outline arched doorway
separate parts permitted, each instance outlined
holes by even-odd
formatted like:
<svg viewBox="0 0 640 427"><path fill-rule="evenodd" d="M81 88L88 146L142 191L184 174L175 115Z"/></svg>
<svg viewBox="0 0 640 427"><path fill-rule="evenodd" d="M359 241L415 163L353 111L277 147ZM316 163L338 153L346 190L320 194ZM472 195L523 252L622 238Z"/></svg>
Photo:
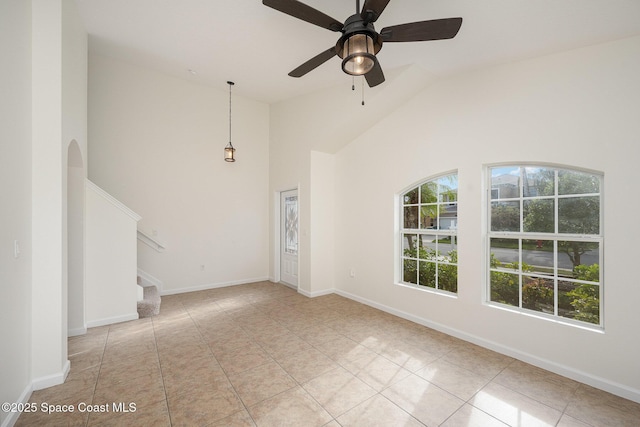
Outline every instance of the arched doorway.
<svg viewBox="0 0 640 427"><path fill-rule="evenodd" d="M85 310L84 269L84 225L85 169L81 151L76 141L72 140L68 147L67 188L67 269L68 285L67 289L68 329L68 336L82 335L86 333Z"/></svg>

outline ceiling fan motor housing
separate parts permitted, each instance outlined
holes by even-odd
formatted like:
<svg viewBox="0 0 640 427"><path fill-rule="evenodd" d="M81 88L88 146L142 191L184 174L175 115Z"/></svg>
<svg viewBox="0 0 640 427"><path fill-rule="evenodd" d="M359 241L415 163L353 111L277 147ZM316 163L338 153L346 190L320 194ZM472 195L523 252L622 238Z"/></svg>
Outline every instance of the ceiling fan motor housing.
<svg viewBox="0 0 640 427"><path fill-rule="evenodd" d="M381 49L383 42L382 38L375 30L373 23L365 23L360 14L356 14L349 17L345 22L343 29L343 35L338 40L336 44L336 53L340 58L344 59L344 42L353 35L358 34L365 34L372 38L374 50L373 54L376 55Z"/></svg>

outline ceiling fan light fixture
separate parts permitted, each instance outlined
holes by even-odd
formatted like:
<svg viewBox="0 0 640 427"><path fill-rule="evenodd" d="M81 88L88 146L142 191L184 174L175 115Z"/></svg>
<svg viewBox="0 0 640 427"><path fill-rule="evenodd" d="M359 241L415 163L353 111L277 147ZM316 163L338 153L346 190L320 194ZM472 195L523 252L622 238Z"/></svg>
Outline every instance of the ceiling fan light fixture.
<svg viewBox="0 0 640 427"><path fill-rule="evenodd" d="M343 47L343 55L342 68L345 73L358 76L363 75L370 71L375 66L375 54L373 38L369 34L361 33L351 35L344 40Z"/></svg>

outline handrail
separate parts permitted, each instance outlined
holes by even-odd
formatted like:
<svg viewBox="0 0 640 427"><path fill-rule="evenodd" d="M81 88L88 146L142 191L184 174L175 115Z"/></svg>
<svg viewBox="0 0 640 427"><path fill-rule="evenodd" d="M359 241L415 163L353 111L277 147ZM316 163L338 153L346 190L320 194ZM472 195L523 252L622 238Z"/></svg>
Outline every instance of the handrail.
<svg viewBox="0 0 640 427"><path fill-rule="evenodd" d="M136 213L129 208L104 190L88 179L86 179L85 183L88 188L92 189L95 193L99 195L116 207L121 211L136 221L140 221L141 216Z"/></svg>
<svg viewBox="0 0 640 427"><path fill-rule="evenodd" d="M137 233L137 239L146 244L158 252L163 252L166 248L165 244L160 242L156 239L138 228Z"/></svg>

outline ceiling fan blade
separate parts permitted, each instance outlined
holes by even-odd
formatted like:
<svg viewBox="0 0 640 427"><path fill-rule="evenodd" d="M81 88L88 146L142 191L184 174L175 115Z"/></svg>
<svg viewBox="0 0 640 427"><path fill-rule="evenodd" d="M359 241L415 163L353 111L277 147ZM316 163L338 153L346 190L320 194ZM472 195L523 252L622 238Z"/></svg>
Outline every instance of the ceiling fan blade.
<svg viewBox="0 0 640 427"><path fill-rule="evenodd" d="M462 18L458 17L454 18L440 19L410 23L387 27L383 28L380 32L384 42L405 42L450 39L456 36L462 24Z"/></svg>
<svg viewBox="0 0 640 427"><path fill-rule="evenodd" d="M385 78L381 67L379 62L376 57L374 66L371 70L364 75L369 87L374 87L384 82Z"/></svg>
<svg viewBox="0 0 640 427"><path fill-rule="evenodd" d="M361 14L362 19L367 23L372 23L376 21L382 13L386 7L390 0L366 0L362 9Z"/></svg>
<svg viewBox="0 0 640 427"><path fill-rule="evenodd" d="M295 69L288 74L289 76L294 77L301 77L324 63L336 55L335 46L334 46L312 58Z"/></svg>
<svg viewBox="0 0 640 427"><path fill-rule="evenodd" d="M312 24L337 32L341 31L343 27L343 23L307 5L296 0L263 0L263 4L284 13Z"/></svg>

